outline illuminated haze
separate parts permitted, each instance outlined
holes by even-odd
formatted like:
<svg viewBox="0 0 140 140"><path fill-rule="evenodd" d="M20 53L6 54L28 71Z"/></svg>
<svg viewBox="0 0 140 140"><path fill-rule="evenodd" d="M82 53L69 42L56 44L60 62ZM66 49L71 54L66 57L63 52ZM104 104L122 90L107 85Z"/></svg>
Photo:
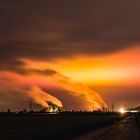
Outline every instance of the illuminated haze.
<svg viewBox="0 0 140 140"><path fill-rule="evenodd" d="M22 1L0 0L0 17L2 22L0 22L0 110L6 110L9 108L18 110L27 107L32 98L36 104L40 104L38 101L39 94L40 93L53 96L54 98L62 103L66 109L89 110L110 106L114 102L116 107L123 105L127 107L130 107L139 105L140 97L140 45L140 31L138 30L140 27L140 20L139 15L140 11L139 4L140 4L139 0L119 0L115 1L109 0L104 1L94 0L78 0L72 1L58 0L26 0ZM36 87L35 90L31 88ZM46 102L47 99L42 100Z"/></svg>

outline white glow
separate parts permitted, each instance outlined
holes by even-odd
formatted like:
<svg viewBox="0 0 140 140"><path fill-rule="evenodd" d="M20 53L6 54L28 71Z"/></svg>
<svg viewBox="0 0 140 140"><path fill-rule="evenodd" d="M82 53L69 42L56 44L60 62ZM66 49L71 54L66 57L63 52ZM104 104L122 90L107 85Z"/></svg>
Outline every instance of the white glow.
<svg viewBox="0 0 140 140"><path fill-rule="evenodd" d="M122 115L123 114L126 112L124 108L122 106L119 111Z"/></svg>
<svg viewBox="0 0 140 140"><path fill-rule="evenodd" d="M137 110L132 110L129 112L134 113L140 112Z"/></svg>

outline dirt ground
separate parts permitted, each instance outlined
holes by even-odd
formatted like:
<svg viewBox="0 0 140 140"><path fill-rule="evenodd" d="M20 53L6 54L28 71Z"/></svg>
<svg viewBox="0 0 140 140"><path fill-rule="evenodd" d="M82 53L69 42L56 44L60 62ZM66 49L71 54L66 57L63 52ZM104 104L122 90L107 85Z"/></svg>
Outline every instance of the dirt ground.
<svg viewBox="0 0 140 140"><path fill-rule="evenodd" d="M121 121L115 124L108 127L103 128L85 135L86 136L82 136L78 138L72 140L140 140L140 132L137 126L136 127L135 116L130 116Z"/></svg>

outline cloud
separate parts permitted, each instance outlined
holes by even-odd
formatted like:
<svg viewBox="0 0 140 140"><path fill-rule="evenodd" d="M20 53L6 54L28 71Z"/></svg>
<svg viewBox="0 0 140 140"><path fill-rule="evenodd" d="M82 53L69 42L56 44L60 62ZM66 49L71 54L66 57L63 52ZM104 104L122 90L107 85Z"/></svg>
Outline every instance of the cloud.
<svg viewBox="0 0 140 140"><path fill-rule="evenodd" d="M32 86L30 90L28 91L27 96L30 96L34 101L36 103L40 105L45 108L48 108L49 106L47 102L50 102L58 106L59 107L63 107L62 102L60 100L46 92L42 90L38 87L36 86Z"/></svg>
<svg viewBox="0 0 140 140"><path fill-rule="evenodd" d="M2 77L0 82L4 85L3 89L7 87L9 88L15 85L21 86L25 81L29 84L34 83L36 84L40 82L41 87L46 82L43 76L48 75L47 77L50 81L51 77L56 83L56 81L60 83L73 93L76 94L76 88L72 88L73 84L66 78L52 68L49 67L45 69L33 69L27 70L22 67L26 64L20 59L30 59L35 61L39 61L52 62L60 58L62 59L66 59L70 57L82 55L90 56L104 55L110 53L114 53L123 49L133 47L140 43L140 38L139 40L140 33L138 29L140 28L140 20L139 16L140 10L139 6L140 2L139 0L119 0L115 1L109 0L104 1L94 0L81 0L69 1L61 0L57 1L51 0L34 0L26 1L28 0L21 1L15 0L11 2L11 0L6 1L2 0L0 3L0 16L1 20L0 25L0 73L4 74L3 73L7 71L8 75L7 77ZM13 78L15 83L10 84L9 80L12 80ZM8 80L8 76L13 77ZM39 77L43 79L36 79ZM19 83L15 80L18 79ZM86 99L85 94L83 97ZM56 80L53 79L55 76Z"/></svg>
<svg viewBox="0 0 140 140"><path fill-rule="evenodd" d="M29 1L20 2L16 0L14 2L8 1L0 1L0 15L1 19L0 28L0 58L2 65L6 68L10 66L11 60L14 64L20 58L49 59L53 59L59 57L66 57L75 55L79 54L92 55L96 55L106 53L110 53L133 46L133 44L137 44L140 43L139 37L140 33L138 29L140 28L140 23L139 14L140 10L138 6L140 3L138 0L130 1L132 0L119 0L115 2L111 0L103 1L102 2L98 1L86 0L67 1L62 0L58 2L57 1L43 0L42 1L36 0L28 2Z"/></svg>
<svg viewBox="0 0 140 140"><path fill-rule="evenodd" d="M105 108L108 106L106 104L100 96L100 95L84 85L72 80L72 79L60 73L55 70L49 68L44 70L32 69L31 67L27 67L29 68L25 69L25 73L23 74L15 72L8 71L4 72L1 72L0 75L2 76L0 80L1 85L0 86L2 91L3 88L3 93L5 94L16 91L17 93L22 94L28 98L28 99L32 98L36 103L42 105L43 107L47 107L48 106L47 102L49 99L53 99L50 101L58 102L59 106L63 106L57 101L58 97L63 103L64 98L66 100L64 105L64 108L66 103L67 108L65 109L73 109L73 104L71 108L66 101L70 100L72 101L68 101L72 103L73 99L78 101L77 104L78 107L75 107L75 109L83 109L87 110L100 109ZM51 93L50 92L50 96L47 92L51 89L56 89L57 92ZM62 96L62 94L66 94L66 97ZM28 71L27 75L26 71ZM58 95L58 91L60 91L59 93ZM68 97L70 98L65 98Z"/></svg>

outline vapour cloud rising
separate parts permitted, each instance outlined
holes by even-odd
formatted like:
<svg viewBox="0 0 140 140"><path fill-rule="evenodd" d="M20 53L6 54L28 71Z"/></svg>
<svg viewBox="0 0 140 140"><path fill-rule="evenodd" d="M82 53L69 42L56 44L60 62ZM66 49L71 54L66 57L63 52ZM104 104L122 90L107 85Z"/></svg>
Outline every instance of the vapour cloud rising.
<svg viewBox="0 0 140 140"><path fill-rule="evenodd" d="M105 108L107 107L106 103L103 100L99 95L99 94L90 89L82 84L73 80L70 78L62 74L51 68L49 68L49 66L44 69L41 68L36 65L36 69L31 66L33 65L28 65L27 66L25 62L26 67L23 68L22 71L17 69L16 71L10 71L2 72L2 74L1 72L2 80L0 80L1 84L1 87L3 87L3 93L8 95L9 96L13 96L10 91L15 91L20 94L24 95L23 100L24 98L29 99L31 99L36 103L46 108L48 106L47 102L50 101L60 107L64 106L68 103L64 100L73 100L70 98L71 99L65 98L67 99L61 98L63 93L65 95L73 98L73 97L81 102L80 104L84 104L84 108L86 110L100 109L104 107ZM46 89L51 89L49 88L58 90L59 91L58 89L63 89L65 92L62 93L60 92L56 94L55 92L49 92L49 95L46 91ZM77 106L79 106L79 108L75 108L78 109L83 109L83 107L80 107L79 102L77 102ZM63 101L64 102L66 103L62 105ZM6 91L9 89L8 93Z"/></svg>
<svg viewBox="0 0 140 140"><path fill-rule="evenodd" d="M28 91L27 92L27 96L31 97L34 101L36 103L40 105L45 108L49 107L48 103L46 102L51 102L59 107L62 107L63 106L61 101L55 97L44 91L38 87L36 86L32 86L30 90Z"/></svg>

